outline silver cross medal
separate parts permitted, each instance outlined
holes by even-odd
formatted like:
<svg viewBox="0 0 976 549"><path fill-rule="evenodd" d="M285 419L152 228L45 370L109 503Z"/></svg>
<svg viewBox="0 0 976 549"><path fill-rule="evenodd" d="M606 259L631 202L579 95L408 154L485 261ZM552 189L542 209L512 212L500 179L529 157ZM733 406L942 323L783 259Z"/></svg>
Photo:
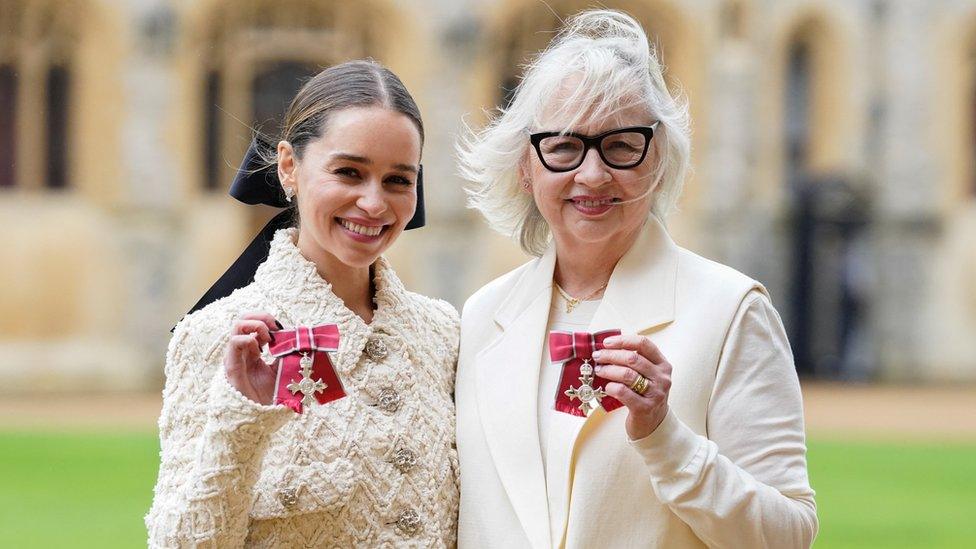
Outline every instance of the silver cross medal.
<svg viewBox="0 0 976 549"><path fill-rule="evenodd" d="M304 395L301 401L303 406L311 406L315 401L314 394L324 391L329 386L320 379L316 380L311 379L313 360L308 353L302 353L302 357L300 363L302 378L299 382L293 382L286 387L293 394L300 392Z"/></svg>
<svg viewBox="0 0 976 549"><path fill-rule="evenodd" d="M594 389L591 384L593 381L593 367L589 362L590 359L583 359L583 363L580 367L580 377L578 378L581 383L579 388L571 387L564 392L571 400L578 399L581 401L578 407L587 417L606 394L602 387ZM596 400L596 404L592 403Z"/></svg>

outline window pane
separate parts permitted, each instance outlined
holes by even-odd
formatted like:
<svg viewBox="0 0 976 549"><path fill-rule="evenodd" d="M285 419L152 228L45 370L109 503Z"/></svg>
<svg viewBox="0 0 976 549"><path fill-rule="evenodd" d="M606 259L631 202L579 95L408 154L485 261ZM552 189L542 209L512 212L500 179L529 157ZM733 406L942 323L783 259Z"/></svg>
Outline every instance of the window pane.
<svg viewBox="0 0 976 549"><path fill-rule="evenodd" d="M54 66L48 71L47 87L47 160L46 187L54 189L66 188L68 184L68 140L69 136L68 125L70 75L68 69L62 66Z"/></svg>
<svg viewBox="0 0 976 549"><path fill-rule="evenodd" d="M976 51L973 51L970 58L971 76L969 104L970 112L969 114L971 127L970 132L970 166L971 170L970 175L970 185L969 192L970 196L976 198Z"/></svg>
<svg viewBox="0 0 976 549"><path fill-rule="evenodd" d="M306 80L318 72L317 66L304 63L289 61L281 61L267 65L257 72L254 78L252 90L253 96L253 120L257 128L261 131L272 136L280 135L283 117L289 103Z"/></svg>
<svg viewBox="0 0 976 549"><path fill-rule="evenodd" d="M207 190L217 190L220 186L220 164L219 157L220 121L218 104L220 99L220 73L216 71L209 71L205 78L204 85L203 142L204 146L203 155L203 187Z"/></svg>
<svg viewBox="0 0 976 549"><path fill-rule="evenodd" d="M795 183L795 179L806 166L810 129L809 112L811 76L809 51L807 45L802 42L797 42L790 48L786 92L786 119L785 124L787 159L787 175L789 179L788 183Z"/></svg>
<svg viewBox="0 0 976 549"><path fill-rule="evenodd" d="M0 66L0 187L11 187L15 185L16 172L15 168L16 148L16 112L18 79L16 71L9 65Z"/></svg>

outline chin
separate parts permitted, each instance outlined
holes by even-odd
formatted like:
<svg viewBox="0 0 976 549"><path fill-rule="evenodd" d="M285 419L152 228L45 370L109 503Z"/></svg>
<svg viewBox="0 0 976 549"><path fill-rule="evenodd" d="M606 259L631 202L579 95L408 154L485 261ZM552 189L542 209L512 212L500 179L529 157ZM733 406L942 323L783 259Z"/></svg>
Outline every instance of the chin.
<svg viewBox="0 0 976 549"><path fill-rule="evenodd" d="M608 223L597 223L587 222L571 228L567 232L572 238L583 242L592 243L607 241L619 236L621 232L616 224Z"/></svg>
<svg viewBox="0 0 976 549"><path fill-rule="evenodd" d="M359 268L363 268L371 266L382 254L385 250L385 246L382 250L375 252L367 252L349 249L345 249L334 255L342 262L350 267Z"/></svg>

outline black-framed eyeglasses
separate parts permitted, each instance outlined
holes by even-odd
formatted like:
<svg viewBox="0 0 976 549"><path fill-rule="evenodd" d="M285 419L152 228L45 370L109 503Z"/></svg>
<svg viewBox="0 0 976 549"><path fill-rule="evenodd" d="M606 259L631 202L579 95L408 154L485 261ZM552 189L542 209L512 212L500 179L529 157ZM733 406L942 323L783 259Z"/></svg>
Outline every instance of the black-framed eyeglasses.
<svg viewBox="0 0 976 549"><path fill-rule="evenodd" d="M619 169L633 168L641 164L646 156L650 142L659 123L658 121L649 126L638 126L615 129L592 137L576 133L546 132L530 134L530 141L535 149L540 160L545 168L553 172L564 172L574 170L580 166L590 148L596 148L603 162L612 168Z"/></svg>

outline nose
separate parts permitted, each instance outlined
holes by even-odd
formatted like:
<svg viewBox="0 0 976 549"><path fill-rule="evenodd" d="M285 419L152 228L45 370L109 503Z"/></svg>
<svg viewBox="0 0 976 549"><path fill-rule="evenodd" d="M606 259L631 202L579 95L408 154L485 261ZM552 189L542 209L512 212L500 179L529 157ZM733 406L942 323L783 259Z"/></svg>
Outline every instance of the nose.
<svg viewBox="0 0 976 549"><path fill-rule="evenodd" d="M381 181L369 181L366 185L362 186L362 192L359 196L356 202L356 206L368 216L374 218L378 217L388 209L388 206L382 186Z"/></svg>
<svg viewBox="0 0 976 549"><path fill-rule="evenodd" d="M611 177L609 169L604 163L598 152L595 148L591 148L584 153L584 158L582 164L577 168L575 176L575 181L582 184L593 187L597 187L609 181Z"/></svg>

